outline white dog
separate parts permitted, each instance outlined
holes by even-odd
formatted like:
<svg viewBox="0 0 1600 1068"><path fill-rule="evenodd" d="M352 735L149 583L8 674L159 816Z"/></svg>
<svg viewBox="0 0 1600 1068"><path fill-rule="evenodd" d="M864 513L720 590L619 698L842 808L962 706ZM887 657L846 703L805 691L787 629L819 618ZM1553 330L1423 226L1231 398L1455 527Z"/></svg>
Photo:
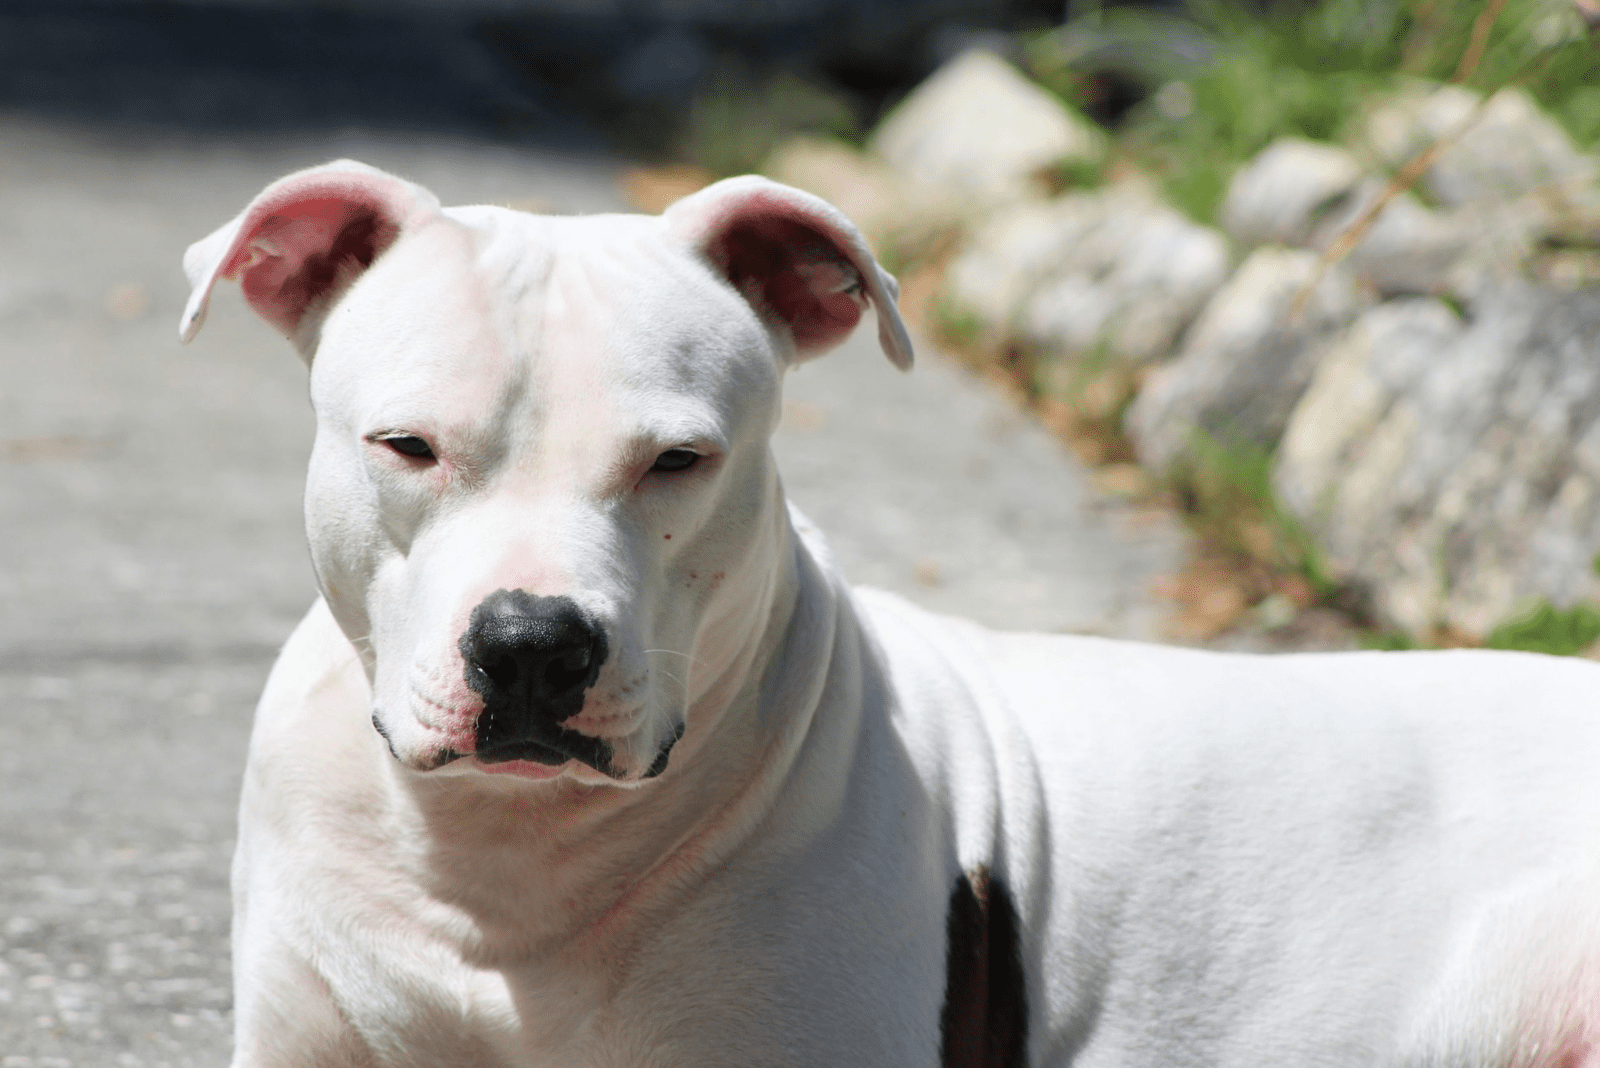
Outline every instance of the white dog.
<svg viewBox="0 0 1600 1068"><path fill-rule="evenodd" d="M998 634L841 584L817 536L786 506L769 449L785 367L838 344L872 304L888 358L911 364L894 288L847 219L814 197L753 177L720 182L655 217L546 218L490 207L444 209L421 187L348 161L284 177L185 257L194 288L182 332L193 335L217 279L237 278L254 309L291 338L308 364L318 428L305 499L311 551L324 596L289 640L263 697L251 745L235 869L236 1066L939 1066L1408 1065L1585 1068L1600 1066L1600 667L1580 661L1478 652L1243 657L1076 637Z"/></svg>

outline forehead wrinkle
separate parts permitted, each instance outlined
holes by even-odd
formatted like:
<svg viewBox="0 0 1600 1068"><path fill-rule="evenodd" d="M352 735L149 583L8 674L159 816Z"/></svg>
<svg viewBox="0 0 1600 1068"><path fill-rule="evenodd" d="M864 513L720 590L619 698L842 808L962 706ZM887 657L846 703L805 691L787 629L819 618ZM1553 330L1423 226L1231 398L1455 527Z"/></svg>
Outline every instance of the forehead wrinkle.
<svg viewBox="0 0 1600 1068"><path fill-rule="evenodd" d="M448 223L430 227L397 247L394 254L374 266L368 277L384 283L387 274L400 274L421 283L428 297L395 306L390 299L391 286L355 288L330 321L331 334L349 335L348 342L337 347L341 359L313 367L313 397L324 394L331 378L346 413L364 429L407 429L449 433L466 429L502 399L507 379L517 371L497 299L494 276L484 274L483 236L477 229ZM349 387L356 380L369 385L358 391Z"/></svg>
<svg viewBox="0 0 1600 1068"><path fill-rule="evenodd" d="M556 262L548 219L502 209L487 209L492 225L479 231L479 246L473 272L490 299L496 339L506 352L508 369L503 386L486 414L490 417L485 425L500 428L518 426L514 411L539 402L533 371L547 334L546 296ZM502 460L515 443L499 435L496 461Z"/></svg>
<svg viewBox="0 0 1600 1068"><path fill-rule="evenodd" d="M669 410L689 400L696 415L688 422L696 427L714 426L719 433L682 428L673 432L686 438L731 435L750 416L775 403L781 366L766 330L752 308L700 260L678 249L643 242L641 247L609 259L619 269L614 291L626 295L600 323L606 339L602 349L617 366L617 379L634 410ZM652 271L651 284L641 287L637 281L642 270Z"/></svg>
<svg viewBox="0 0 1600 1068"><path fill-rule="evenodd" d="M527 349L530 380L527 402L539 405L542 427L532 447L541 459L563 469L594 470L615 465L615 442L619 428L612 353L608 351L606 324L613 314L612 299L620 287L611 259L589 243L568 241L553 255L541 296L530 302L541 308L542 329L535 343ZM570 403L551 403L559 398L571 398Z"/></svg>

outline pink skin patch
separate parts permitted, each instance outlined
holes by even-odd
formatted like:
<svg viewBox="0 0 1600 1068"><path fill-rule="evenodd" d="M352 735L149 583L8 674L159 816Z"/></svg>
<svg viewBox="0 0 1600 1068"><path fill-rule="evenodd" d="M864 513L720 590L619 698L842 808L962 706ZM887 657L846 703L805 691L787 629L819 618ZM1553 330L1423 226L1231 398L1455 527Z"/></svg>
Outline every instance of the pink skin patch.
<svg viewBox="0 0 1600 1068"><path fill-rule="evenodd" d="M412 713L419 722L438 738L442 749L468 755L476 749L476 721L482 709L481 699L465 685L464 664L458 654L443 666L430 671L414 666L410 687L412 702Z"/></svg>
<svg viewBox="0 0 1600 1068"><path fill-rule="evenodd" d="M757 197L742 204L721 222L721 232L709 250L738 290L790 326L796 347L803 352L830 348L848 335L858 322L865 304L862 276L843 251L815 227L811 220L781 199Z"/></svg>
<svg viewBox="0 0 1600 1068"><path fill-rule="evenodd" d="M1596 988L1592 977L1594 968L1584 968L1571 987L1533 1009L1533 1018L1542 1020L1543 1026L1536 1026L1522 1042L1522 1054L1515 1060L1516 1068L1600 1068L1600 1004L1595 1003Z"/></svg>
<svg viewBox="0 0 1600 1068"><path fill-rule="evenodd" d="M1586 1045L1582 1048L1574 1049L1568 1052L1559 1063L1558 1068L1600 1068L1600 1049L1592 1045Z"/></svg>

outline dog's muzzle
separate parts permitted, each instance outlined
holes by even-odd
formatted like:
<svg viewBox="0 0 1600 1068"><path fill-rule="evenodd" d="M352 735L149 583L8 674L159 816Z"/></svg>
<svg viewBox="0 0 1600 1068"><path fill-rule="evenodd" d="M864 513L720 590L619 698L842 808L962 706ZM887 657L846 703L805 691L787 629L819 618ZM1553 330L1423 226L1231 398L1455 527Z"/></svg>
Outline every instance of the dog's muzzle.
<svg viewBox="0 0 1600 1068"><path fill-rule="evenodd" d="M476 757L485 764L521 760L556 766L572 759L614 776L610 743L563 727L563 722L581 711L585 693L595 682L608 653L604 632L567 596L536 596L525 591L501 589L489 595L473 611L458 646L465 660L465 682L484 699L484 708L476 723Z"/></svg>

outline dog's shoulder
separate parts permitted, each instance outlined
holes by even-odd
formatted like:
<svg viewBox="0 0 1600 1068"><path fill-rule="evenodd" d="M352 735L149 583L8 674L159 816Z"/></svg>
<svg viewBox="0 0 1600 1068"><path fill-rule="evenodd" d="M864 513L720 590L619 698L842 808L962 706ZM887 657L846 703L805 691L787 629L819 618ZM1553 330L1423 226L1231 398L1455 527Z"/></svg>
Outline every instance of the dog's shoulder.
<svg viewBox="0 0 1600 1068"><path fill-rule="evenodd" d="M356 703L363 705L370 701L370 690L356 649L339 628L325 601L319 597L286 641L270 673L258 705L257 718L258 729L284 719L319 713L331 705Z"/></svg>
<svg viewBox="0 0 1600 1068"><path fill-rule="evenodd" d="M336 623L325 602L319 598L291 634L272 669L256 709L246 773L246 799L280 809L308 810L321 803L343 802L343 797L382 757L382 744L371 727L371 689L358 653ZM286 778L293 781L293 789L280 789Z"/></svg>

